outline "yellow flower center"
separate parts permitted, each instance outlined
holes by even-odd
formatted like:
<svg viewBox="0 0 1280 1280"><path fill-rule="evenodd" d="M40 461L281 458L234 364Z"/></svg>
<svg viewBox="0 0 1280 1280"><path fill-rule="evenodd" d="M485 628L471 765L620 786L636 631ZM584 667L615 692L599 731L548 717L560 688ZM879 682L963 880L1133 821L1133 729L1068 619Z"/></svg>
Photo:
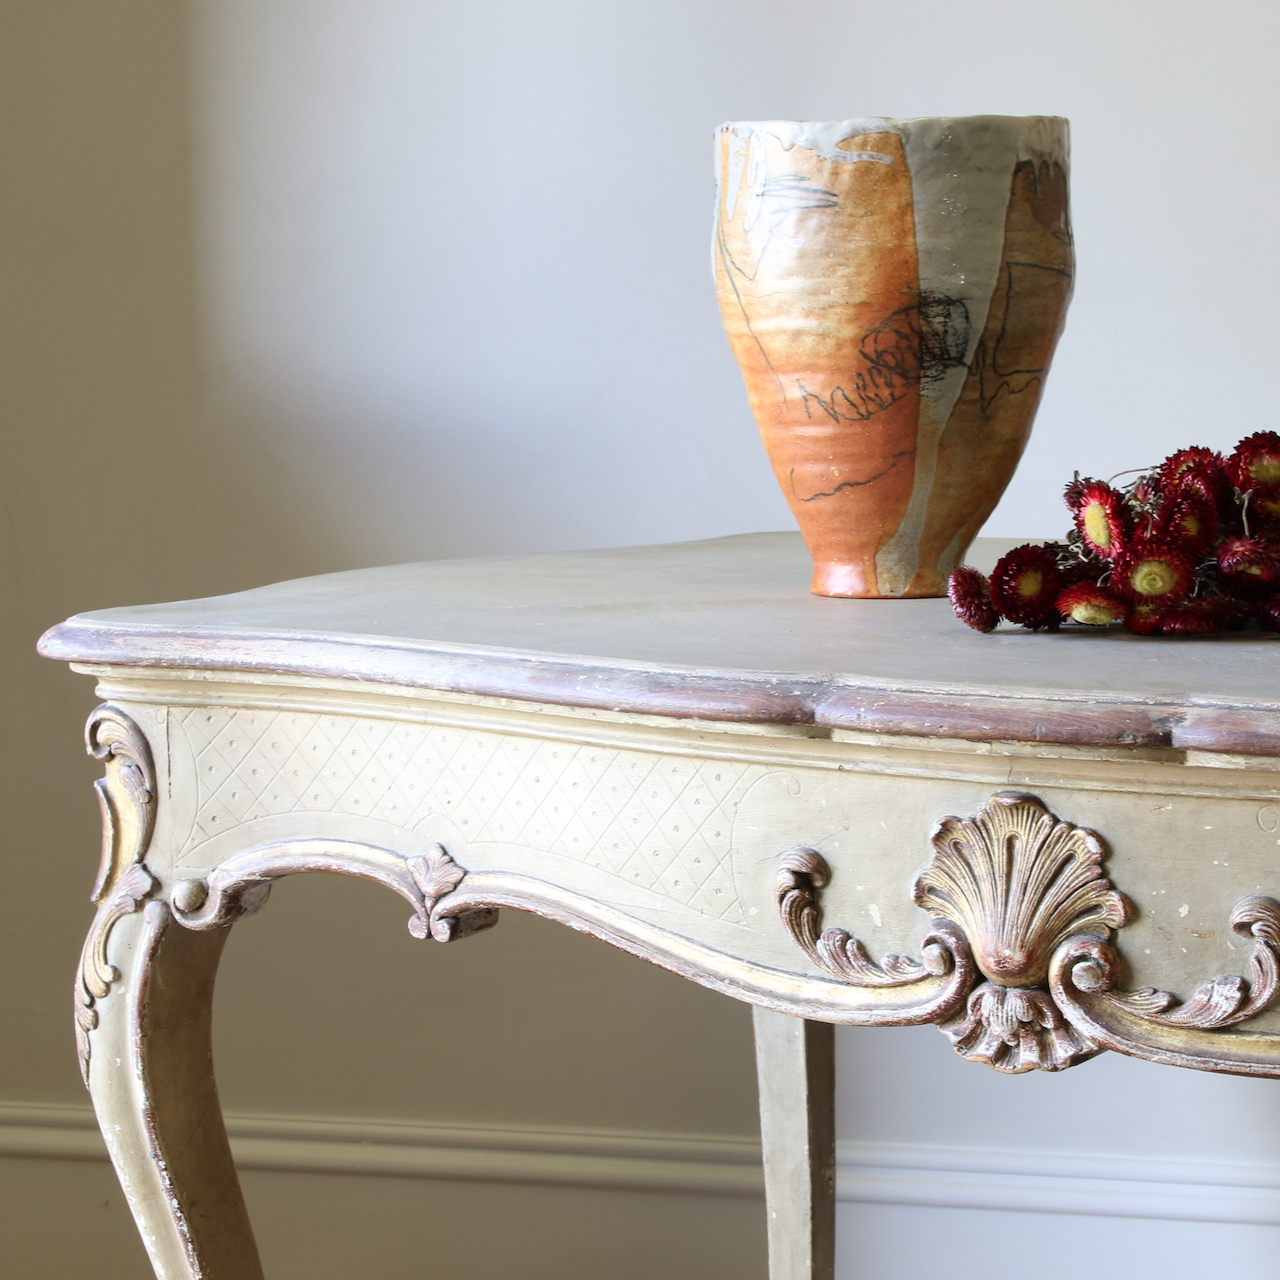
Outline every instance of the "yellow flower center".
<svg viewBox="0 0 1280 1280"><path fill-rule="evenodd" d="M1176 586L1178 578L1176 570L1167 562L1157 559L1140 561L1130 572L1130 582L1136 592L1146 596L1158 596L1168 593Z"/></svg>
<svg viewBox="0 0 1280 1280"><path fill-rule="evenodd" d="M1084 523L1087 536L1094 545L1107 550L1112 544L1110 524L1105 507L1101 503L1093 502L1086 505L1084 512Z"/></svg>
<svg viewBox="0 0 1280 1280"><path fill-rule="evenodd" d="M1180 524L1187 535L1193 538L1199 535L1202 527L1202 523L1198 517L1189 513L1181 519Z"/></svg>
<svg viewBox="0 0 1280 1280"><path fill-rule="evenodd" d="M1087 601L1074 605L1071 610L1071 616L1074 621L1084 624L1098 626L1106 625L1115 620L1117 613L1114 607L1098 601Z"/></svg>
<svg viewBox="0 0 1280 1280"><path fill-rule="evenodd" d="M1025 598L1033 598L1040 594L1043 586L1043 575L1038 569L1030 569L1021 574L1017 581L1017 591Z"/></svg>
<svg viewBox="0 0 1280 1280"><path fill-rule="evenodd" d="M1270 485L1280 482L1280 457L1273 455L1265 455L1249 467L1249 474L1253 479L1262 484Z"/></svg>

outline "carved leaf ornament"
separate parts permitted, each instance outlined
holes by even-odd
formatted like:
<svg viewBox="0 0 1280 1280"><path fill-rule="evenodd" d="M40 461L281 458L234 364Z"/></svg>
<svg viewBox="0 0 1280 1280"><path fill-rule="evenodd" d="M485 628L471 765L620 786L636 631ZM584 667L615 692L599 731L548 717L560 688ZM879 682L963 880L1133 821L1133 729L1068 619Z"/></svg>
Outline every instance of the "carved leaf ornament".
<svg viewBox="0 0 1280 1280"><path fill-rule="evenodd" d="M118 920L137 911L157 884L142 863L149 845L155 817L154 772L148 741L133 720L118 708L104 703L91 714L86 726L86 750L105 765L104 777L94 784L102 812L103 844L99 869L90 900L99 906L83 947L74 990L77 1049L82 1075L87 1085L90 1059L89 1035L99 1025L95 1002L106 997L119 974L106 955L109 934Z"/></svg>
<svg viewBox="0 0 1280 1280"><path fill-rule="evenodd" d="M783 926L816 966L840 981L863 987L905 986L952 967L957 956L970 954L983 981L974 981L961 1007L936 1020L961 1056L1007 1073L1065 1069L1106 1049L1201 1069L1260 1075L1280 1075L1280 1035L1220 1032L1265 1010L1280 991L1280 903L1265 897L1246 897L1231 914L1232 929L1253 943L1249 978L1225 974L1205 984L1186 1001L1155 988L1116 990L1121 964L1111 938L1132 918L1129 903L1103 876L1104 845L1094 832L1057 819L1037 798L1016 793L998 793L972 818L945 817L932 832L933 859L914 884L914 902L934 919L919 960L892 954L874 963L862 943L841 928L822 929L819 895L831 880L831 870L817 851L803 847L783 854L774 882Z"/></svg>

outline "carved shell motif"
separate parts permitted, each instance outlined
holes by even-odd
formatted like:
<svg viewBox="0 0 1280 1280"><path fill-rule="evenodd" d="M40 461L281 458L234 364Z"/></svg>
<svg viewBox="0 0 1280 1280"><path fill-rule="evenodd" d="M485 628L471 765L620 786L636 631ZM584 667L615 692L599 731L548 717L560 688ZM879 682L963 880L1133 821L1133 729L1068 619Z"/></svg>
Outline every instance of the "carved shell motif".
<svg viewBox="0 0 1280 1280"><path fill-rule="evenodd" d="M968 938L978 968L988 980L971 991L964 1015L943 1028L960 1055L1007 1073L1063 1069L1097 1054L1101 1046L1067 1022L1044 986L1055 950L1069 939L1086 933L1107 938L1130 919L1129 903L1102 874L1103 845L1095 832L1056 819L1037 798L1016 793L997 793L973 819L944 818L932 832L933 862L917 881L913 900L935 918L953 921Z"/></svg>
<svg viewBox="0 0 1280 1280"><path fill-rule="evenodd" d="M935 918L948 919L960 926L971 944L979 970L995 984L1005 987L1032 987L1045 982L1054 950L1071 936L1092 931L1106 935L1129 920L1130 905L1102 874L1103 844L1094 832L1056 819L1037 798L1018 793L998 793L973 819L943 818L930 837L936 854L929 868L916 880L914 902Z"/></svg>

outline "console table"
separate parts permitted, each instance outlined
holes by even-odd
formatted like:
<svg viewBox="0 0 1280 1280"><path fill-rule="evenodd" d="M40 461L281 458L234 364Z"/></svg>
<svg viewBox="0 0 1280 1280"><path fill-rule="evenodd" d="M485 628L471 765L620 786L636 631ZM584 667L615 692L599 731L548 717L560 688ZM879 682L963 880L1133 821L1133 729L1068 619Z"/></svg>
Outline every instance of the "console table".
<svg viewBox="0 0 1280 1280"><path fill-rule="evenodd" d="M419 564L332 574L212 599L85 613L49 631L41 652L96 675L104 702L88 719L87 747L102 763L103 855L75 995L80 1061L116 1168L158 1276L245 1280L262 1275L216 1100L208 1023L218 955L235 920L262 907L277 877L326 871L376 880L406 900L413 935L445 944L492 928L504 906L553 918L755 1007L772 1280L830 1280L833 1248L832 1024L937 1024L963 1057L1000 1071L1061 1070L1107 1049L1179 1067L1280 1077L1280 903L1280 637L1253 632L1196 640L1155 640L1096 630L969 632L943 600L853 601L811 596L807 555L797 535L761 534L646 548Z"/></svg>

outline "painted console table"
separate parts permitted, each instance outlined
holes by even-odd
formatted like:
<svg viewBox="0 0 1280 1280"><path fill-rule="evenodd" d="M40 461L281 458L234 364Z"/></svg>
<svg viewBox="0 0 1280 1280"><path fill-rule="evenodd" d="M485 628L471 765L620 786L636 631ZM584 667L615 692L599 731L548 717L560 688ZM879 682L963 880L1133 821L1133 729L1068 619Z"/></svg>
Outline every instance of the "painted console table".
<svg viewBox="0 0 1280 1280"><path fill-rule="evenodd" d="M158 1276L245 1280L262 1275L216 1102L208 1021L218 956L235 919L262 906L276 877L315 870L370 878L404 897L413 935L446 943L489 929L505 906L553 918L755 1007L773 1280L829 1280L833 1248L832 1024L937 1024L963 1057L1005 1072L1063 1069L1107 1049L1166 1064L1258 1076L1280 1076L1280 1014L1270 1008L1280 982L1280 850L1280 637L1255 633L1170 642L1095 631L972 633L955 621L945 600L851 601L810 596L808 556L796 535L764 534L648 548L399 566L294 581L220 598L82 614L45 635L41 652L97 676L104 703L89 717L87 747L103 764L104 851L75 995L80 1057L108 1145Z"/></svg>

